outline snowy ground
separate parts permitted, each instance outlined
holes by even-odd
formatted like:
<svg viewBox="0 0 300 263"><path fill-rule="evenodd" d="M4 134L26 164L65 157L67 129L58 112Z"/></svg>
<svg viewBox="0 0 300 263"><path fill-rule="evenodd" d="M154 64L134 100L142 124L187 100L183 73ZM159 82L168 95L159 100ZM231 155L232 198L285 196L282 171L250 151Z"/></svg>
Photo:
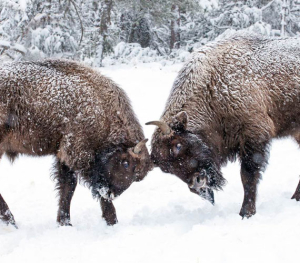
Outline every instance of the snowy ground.
<svg viewBox="0 0 300 263"><path fill-rule="evenodd" d="M238 214L241 206L243 195L238 163L229 164L222 170L228 182L224 190L215 194L215 207L188 191L187 186L174 176L162 173L158 168L148 174L144 181L134 184L114 202L120 223L113 227L108 227L102 219L99 204L92 198L88 189L78 185L72 204L71 213L73 227L57 227L55 222L56 218L57 202L54 184L49 178L53 158L36 158L20 157L12 166L5 157L0 163L0 191L9 205L19 226L18 230L0 223L0 263L25 262L107 262L111 263L120 262L142 263L151 262L194 263L205 262L295 262L299 260L300 230L300 203L290 199L298 184L300 171L300 152L297 145L289 139L273 142L271 150L270 163L260 184L256 216L248 220L242 220ZM133 107L142 123L159 118L173 81L181 65L168 66L163 68L158 64L130 67L126 66L105 68L101 71L112 78L126 90L132 101ZM145 126L146 137L151 137L154 127Z"/></svg>

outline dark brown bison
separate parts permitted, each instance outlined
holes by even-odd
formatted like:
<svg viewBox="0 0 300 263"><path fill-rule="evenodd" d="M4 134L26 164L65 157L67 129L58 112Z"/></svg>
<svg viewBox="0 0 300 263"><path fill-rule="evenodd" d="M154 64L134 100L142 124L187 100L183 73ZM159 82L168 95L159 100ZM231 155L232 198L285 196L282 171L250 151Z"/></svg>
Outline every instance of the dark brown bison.
<svg viewBox="0 0 300 263"><path fill-rule="evenodd" d="M284 39L273 39L265 38L255 35L242 35L233 36L227 39L214 42L195 52L180 72L175 82L160 121L148 122L158 126L152 138L152 150L151 157L156 165L160 167L163 172L175 174L188 185L191 191L209 200L214 203L213 190L219 190L224 186L225 180L221 173L221 166L238 157L241 163L241 176L244 189L244 199L240 213L241 217L250 217L256 213L255 201L257 184L268 159L268 146L273 138L288 136L292 136L300 143L300 38ZM300 197L299 186L293 197L299 201Z"/></svg>
<svg viewBox="0 0 300 263"><path fill-rule="evenodd" d="M56 155L56 163L54 169L54 176L59 194L59 206L57 221L60 225L70 225L70 205L77 183L78 177L91 189L93 196L100 200L103 216L108 225L116 224L117 219L112 200L130 186L132 182L142 180L151 167L150 157L145 145L146 141L141 127L131 107L128 97L114 82L92 69L75 62L64 60L47 60L35 62L19 62L4 64L0 67L0 155L6 154L13 161L18 154L25 154L35 156ZM0 194L0 220L15 225L15 220L4 200Z"/></svg>

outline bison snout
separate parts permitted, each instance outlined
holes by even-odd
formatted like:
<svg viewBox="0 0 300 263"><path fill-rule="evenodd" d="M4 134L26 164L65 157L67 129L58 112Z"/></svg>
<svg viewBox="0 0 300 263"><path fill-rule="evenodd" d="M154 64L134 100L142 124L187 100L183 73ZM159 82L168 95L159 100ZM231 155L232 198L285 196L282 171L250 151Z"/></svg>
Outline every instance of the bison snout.
<svg viewBox="0 0 300 263"><path fill-rule="evenodd" d="M193 177L192 182L189 186L189 187L193 189L198 190L201 188L208 187L207 184L207 179L205 170L202 171L204 172L198 173L200 172L195 173Z"/></svg>
<svg viewBox="0 0 300 263"><path fill-rule="evenodd" d="M192 183L190 184L189 185L190 191L194 193L199 195L206 200L207 200L212 204L214 204L214 195L213 191L208 184L208 180L206 175L206 171L204 170L203 170L199 173L200 172L195 173L192 179Z"/></svg>

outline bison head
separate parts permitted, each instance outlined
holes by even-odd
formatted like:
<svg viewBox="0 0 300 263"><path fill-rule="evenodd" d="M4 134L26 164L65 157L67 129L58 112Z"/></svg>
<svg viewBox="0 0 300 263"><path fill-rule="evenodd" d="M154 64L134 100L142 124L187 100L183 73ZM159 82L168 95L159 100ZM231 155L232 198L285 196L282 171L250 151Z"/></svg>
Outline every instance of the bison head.
<svg viewBox="0 0 300 263"><path fill-rule="evenodd" d="M122 144L117 146L112 146L96 155L95 162L91 171L90 178L93 195L97 197L100 197L111 200L125 191L133 182L142 180L153 166L146 145L145 145L148 139L144 139L132 148Z"/></svg>
<svg viewBox="0 0 300 263"><path fill-rule="evenodd" d="M214 198L213 189L218 190L226 183L220 171L220 162L212 147L208 143L203 134L199 133L197 134L192 132L187 129L188 117L186 112L180 112L174 117L173 121L169 124L159 121L154 121L146 123L146 125L152 124L159 127L153 136L151 158L156 166L160 167L163 172L175 174L177 176L189 186L190 191L199 195L214 204Z"/></svg>

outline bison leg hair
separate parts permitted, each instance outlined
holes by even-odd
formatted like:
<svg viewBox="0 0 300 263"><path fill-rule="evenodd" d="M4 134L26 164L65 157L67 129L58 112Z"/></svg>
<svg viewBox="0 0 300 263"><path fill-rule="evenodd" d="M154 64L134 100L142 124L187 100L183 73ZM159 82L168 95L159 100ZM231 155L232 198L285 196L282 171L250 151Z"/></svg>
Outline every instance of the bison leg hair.
<svg viewBox="0 0 300 263"><path fill-rule="evenodd" d="M102 211L102 216L105 220L108 226L109 225L113 225L117 223L118 222L116 214L116 211L114 206L111 200L105 199L101 197L100 200L101 207Z"/></svg>
<svg viewBox="0 0 300 263"><path fill-rule="evenodd" d="M300 201L300 180L299 183L294 194L291 199L296 199L296 201Z"/></svg>
<svg viewBox="0 0 300 263"><path fill-rule="evenodd" d="M300 201L300 180L299 183L294 194L293 195L291 199L296 199L296 201ZM300 133L296 133L295 135L294 133L294 137L299 146L300 146Z"/></svg>
<svg viewBox="0 0 300 263"><path fill-rule="evenodd" d="M3 198L1 194L0 195L0 218L4 223L13 225L16 228L18 228L15 222L14 217L10 211L10 210L7 204Z"/></svg>
<svg viewBox="0 0 300 263"><path fill-rule="evenodd" d="M257 185L261 176L261 172L265 167L267 162L266 153L266 144L262 144L258 147L252 146L248 146L252 144L248 144L243 155L242 153L241 160L241 177L244 190L244 198L240 214L242 218L246 217L249 218L254 215L255 215L256 211L256 205Z"/></svg>
<svg viewBox="0 0 300 263"><path fill-rule="evenodd" d="M70 216L70 208L71 202L75 189L77 185L77 178L73 171L66 165L58 161L56 165L55 178L57 182L56 187L56 188L59 192L59 207L57 217L57 223L62 226L73 226L71 225Z"/></svg>
<svg viewBox="0 0 300 263"><path fill-rule="evenodd" d="M1 219L4 223L13 225L16 228L18 228L15 222L15 221L14 217L9 208L7 204L1 194L0 195L0 221ZM8 130L6 127L1 127L0 130L0 140L1 142L3 138L6 134ZM1 159L3 153L1 153L0 156Z"/></svg>

